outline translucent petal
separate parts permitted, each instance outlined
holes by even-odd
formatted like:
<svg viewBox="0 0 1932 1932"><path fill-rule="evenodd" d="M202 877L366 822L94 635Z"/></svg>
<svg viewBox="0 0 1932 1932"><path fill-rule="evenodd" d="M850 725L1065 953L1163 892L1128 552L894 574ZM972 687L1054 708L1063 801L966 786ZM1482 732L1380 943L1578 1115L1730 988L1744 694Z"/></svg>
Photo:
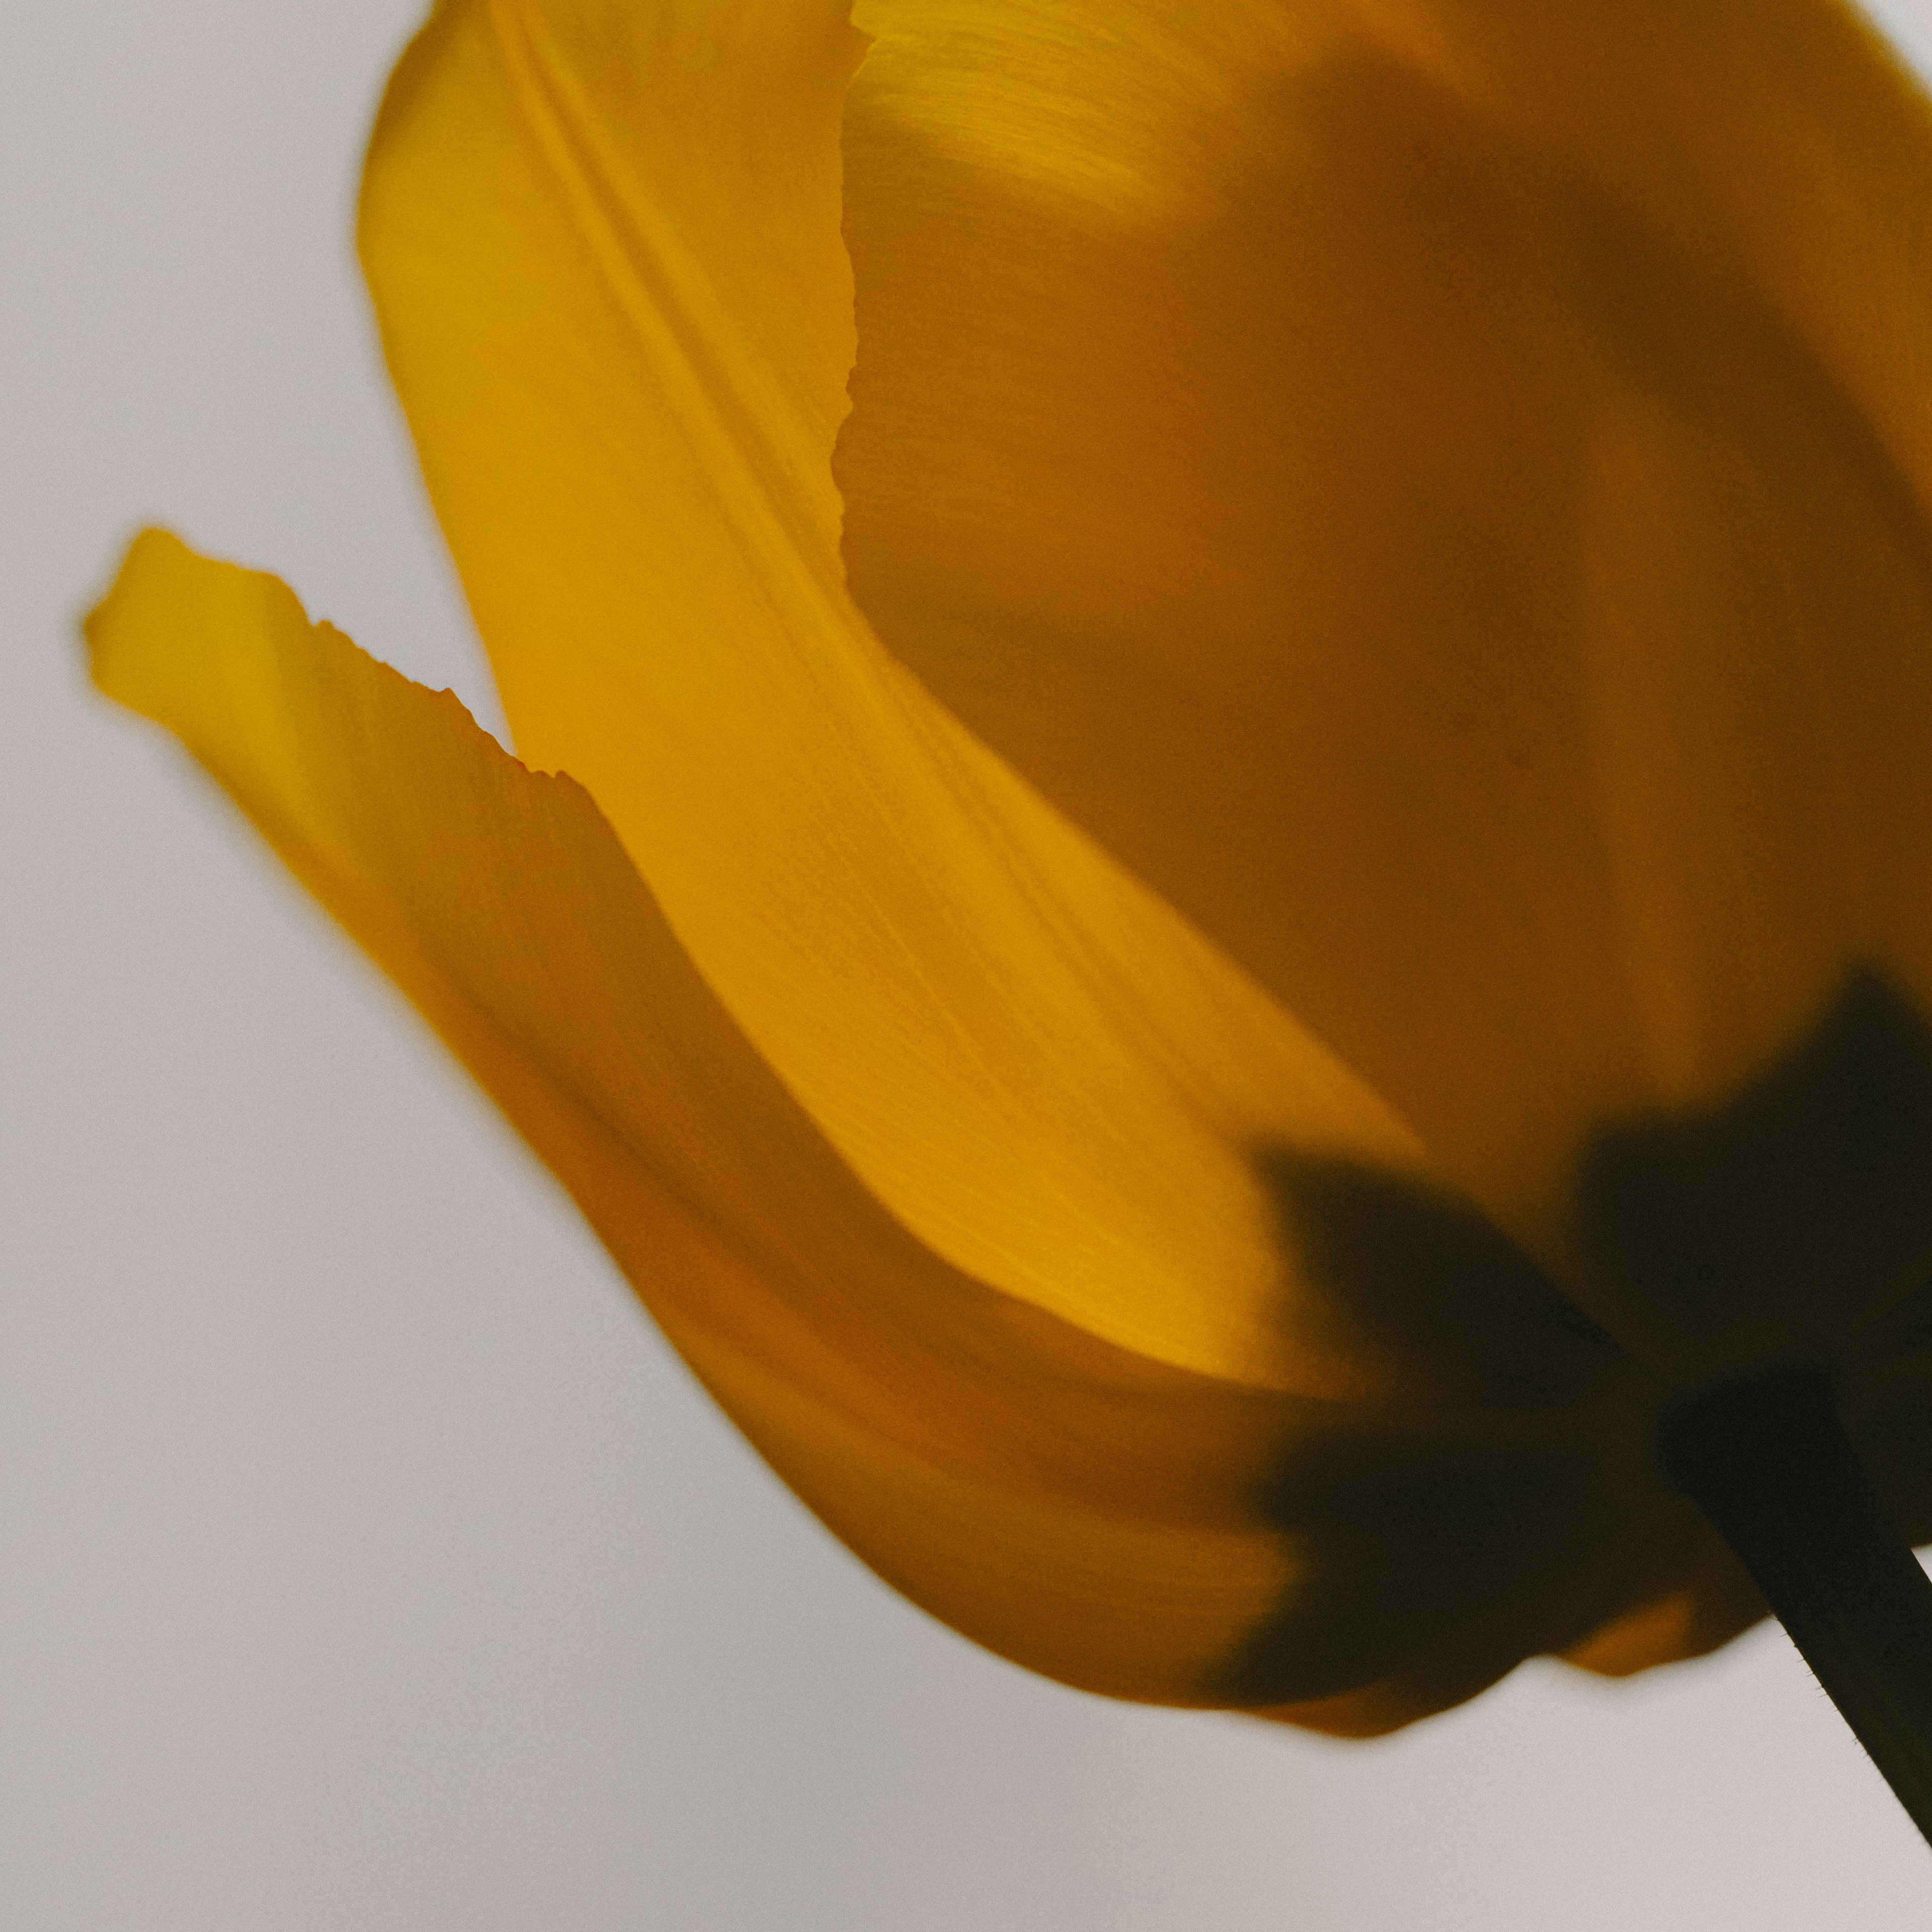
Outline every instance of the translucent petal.
<svg viewBox="0 0 1932 1932"><path fill-rule="evenodd" d="M524 757L586 784L723 1003L862 1177L917 1234L976 1275L1124 1346L1201 1371L1330 1393L1352 1387L1287 1318L1300 1298L1256 1151L1275 1144L1418 1168L1414 1138L1372 1092L1177 914L1016 778L884 654L843 596L829 461L850 350L847 267L839 238L838 120L856 46L838 6L464 0L442 8L400 68L375 134L365 188L362 244L393 371Z"/></svg>
<svg viewBox="0 0 1932 1932"><path fill-rule="evenodd" d="M1852 960L1874 961L1924 1000L1932 982L1932 672L1926 342L1932 340L1932 117L1868 28L1828 0L1521 6L1473 0L1022 4L1017 0L864 0L856 17L874 37L848 113L847 234L855 270L858 356L838 459L853 593L888 645L982 736L1225 946L1408 1119L1435 1160L1651 1360L1673 1348L1579 1278L1569 1208L1578 1144L1592 1124L1640 1108L1709 1103L1774 1060L1827 1004Z"/></svg>
<svg viewBox="0 0 1932 1932"><path fill-rule="evenodd" d="M277 580L194 557L171 537L148 533L88 627L102 688L176 732L308 886L403 988L565 1184L685 1357L784 1479L880 1574L970 1636L1033 1667L1094 1689L1165 1702L1253 1705L1341 1696L1362 1682L1404 1671L1454 1702L1532 1651L1570 1639L1645 1490L1630 1408L1608 1399L1538 1407L1320 1402L1197 1376L1120 1349L964 1276L913 1238L868 1195L766 1067L693 969L609 828L574 783L528 773L470 722L452 697L412 686L303 614Z"/></svg>

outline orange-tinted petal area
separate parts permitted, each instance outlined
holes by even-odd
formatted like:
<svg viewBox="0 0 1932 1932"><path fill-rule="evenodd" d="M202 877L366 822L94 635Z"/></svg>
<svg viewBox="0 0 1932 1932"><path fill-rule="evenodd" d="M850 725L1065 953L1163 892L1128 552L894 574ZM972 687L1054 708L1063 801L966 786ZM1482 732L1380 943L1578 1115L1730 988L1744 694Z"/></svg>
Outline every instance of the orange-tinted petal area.
<svg viewBox="0 0 1932 1932"><path fill-rule="evenodd" d="M88 628L101 688L176 732L302 879L411 998L568 1187L684 1356L785 1480L881 1575L978 1641L1072 1684L1155 1701L1259 1707L1337 1730L1381 1729L1469 1695L1527 1654L1574 1642L1591 1626L1662 1508L1642 1466L1636 1413L1607 1388L1534 1406L1316 1402L1187 1372L1120 1348L964 1276L914 1239L865 1190L757 1055L696 973L590 798L571 780L530 774L474 727L452 698L412 686L304 614L275 580L195 557L171 538L142 537Z"/></svg>
<svg viewBox="0 0 1932 1932"><path fill-rule="evenodd" d="M1932 113L1867 27L1831 0L1524 6L1479 0L1250 0L1206 9L1166 0L1033 8L1016 0L864 0L856 17L874 39L850 97L844 190L858 324L853 409L838 452L852 593L887 644L974 728L1242 962L1412 1125L1430 1154L1658 1372L1694 1380L1726 1359L1579 1263L1573 1188L1588 1136L1636 1112L1714 1106L1794 1046L1859 961L1882 968L1924 1008L1932 991L1932 580L1925 342L1932 340Z"/></svg>

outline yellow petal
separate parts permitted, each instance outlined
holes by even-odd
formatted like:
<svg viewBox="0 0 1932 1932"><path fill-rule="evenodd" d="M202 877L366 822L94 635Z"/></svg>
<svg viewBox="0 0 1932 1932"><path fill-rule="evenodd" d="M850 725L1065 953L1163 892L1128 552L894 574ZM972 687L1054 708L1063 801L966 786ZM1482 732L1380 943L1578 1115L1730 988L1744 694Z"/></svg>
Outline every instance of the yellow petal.
<svg viewBox="0 0 1932 1932"><path fill-rule="evenodd" d="M829 461L850 352L847 269L839 239L838 118L856 46L838 3L462 0L442 8L399 70L374 136L365 189L362 244L392 366L524 758L586 783L722 1002L863 1178L919 1234L973 1274L1121 1345L1203 1372L1322 1391L1354 1387L1288 1317L1300 1298L1252 1152L1272 1144L1416 1168L1414 1139L1372 1093L1165 904L1015 779L881 652L843 596Z"/></svg>
<svg viewBox="0 0 1932 1932"><path fill-rule="evenodd" d="M1469 1694L1529 1652L1567 1640L1643 1503L1630 1411L1616 1405L1420 1409L1311 1401L1196 1376L1120 1350L965 1277L908 1235L860 1185L698 978L597 808L573 782L530 774L472 725L453 697L412 686L303 614L278 581L195 557L172 538L148 532L88 627L102 688L176 732L308 886L398 983L566 1185L684 1355L788 1482L881 1574L976 1640L1072 1683L1163 1702L1266 1705L1340 1698L1363 1682L1401 1675L1412 1714Z"/></svg>
<svg viewBox="0 0 1932 1932"><path fill-rule="evenodd" d="M1928 596L1932 120L1867 28L1828 0L1500 5L1480 0L1024 4L1018 0L864 0L856 17L875 39L851 92L845 196L856 292L857 362L838 458L853 592L884 638L966 722L1232 952L1408 1120L1437 1162L1553 1264L1569 1267L1568 1185L1586 1129L1633 1108L1708 1103L1763 1069L1818 1016L1855 958L1932 992L1932 598ZM1654 1361L1676 1344L1600 1293L1591 1312Z"/></svg>

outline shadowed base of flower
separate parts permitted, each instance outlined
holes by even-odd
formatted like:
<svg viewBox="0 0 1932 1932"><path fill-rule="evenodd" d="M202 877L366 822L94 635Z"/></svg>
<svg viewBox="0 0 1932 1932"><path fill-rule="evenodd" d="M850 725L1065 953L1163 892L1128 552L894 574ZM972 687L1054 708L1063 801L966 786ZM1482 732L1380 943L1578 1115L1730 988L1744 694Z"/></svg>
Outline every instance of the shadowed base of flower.
<svg viewBox="0 0 1932 1932"><path fill-rule="evenodd" d="M1809 1665L1928 1841L1932 1843L1932 1583L1897 1529L1846 1436L1825 1371L1809 1366L1774 1370L1684 1397L1666 1408L1658 1431L1659 1457L1669 1475L1700 1507L1738 1556Z"/></svg>
<svg viewBox="0 0 1932 1932"><path fill-rule="evenodd" d="M1303 1428L1277 1462L1256 1507L1286 1532L1299 1562L1277 1609L1220 1668L1214 1694L1324 1728L1367 1735L1468 1696L1539 1649L1614 1670L1698 1653L1772 1610L1922 1830L1932 1839L1932 1587L1910 1547L1928 1533L1926 1384L1932 1330L1932 1033L1913 1000L1882 973L1864 964L1850 971L1816 1023L1773 1063L1718 1103L1608 1123L1587 1147L1576 1173L1575 1226L1598 1298L1626 1324L1619 1346L1474 1208L1408 1176L1272 1148L1256 1156L1298 1262L1297 1332L1352 1349L1414 1397L1400 1426ZM1646 1614L1670 1628L1638 1634L1636 1664L1604 1662ZM1395 1690L1379 1704L1359 1696L1366 1674Z"/></svg>
<svg viewBox="0 0 1932 1932"><path fill-rule="evenodd" d="M1719 1108L1628 1124L1601 1136L1584 1164L1579 1196L1586 1244L1630 1305L1644 1295L1708 1340L1728 1332L1750 1351L1750 1327L1797 1342L1791 1356L1680 1395L1663 1408L1656 1436L1658 1463L1730 1544L1921 1831L1932 1840L1932 1586L1912 1553L1897 1494L1880 1494L1846 1430L1839 1407L1867 1408L1874 1358L1911 1343L1932 1252L1932 1032L1910 998L1874 968L1854 969L1818 1024L1779 1063ZM1805 1310L1862 1342L1862 1360L1823 1332L1804 1336Z"/></svg>
<svg viewBox="0 0 1932 1932"><path fill-rule="evenodd" d="M1690 1387L1799 1360L1846 1364L1848 1354L1882 1346L1880 1326L1932 1274L1932 1032L1911 998L1876 968L1852 969L1817 1022L1773 1065L1714 1107L1641 1117L1606 1126L1586 1152L1578 1177L1576 1214L1582 1249L1613 1294L1626 1330L1654 1338L1654 1354L1728 1366L1683 1375Z"/></svg>

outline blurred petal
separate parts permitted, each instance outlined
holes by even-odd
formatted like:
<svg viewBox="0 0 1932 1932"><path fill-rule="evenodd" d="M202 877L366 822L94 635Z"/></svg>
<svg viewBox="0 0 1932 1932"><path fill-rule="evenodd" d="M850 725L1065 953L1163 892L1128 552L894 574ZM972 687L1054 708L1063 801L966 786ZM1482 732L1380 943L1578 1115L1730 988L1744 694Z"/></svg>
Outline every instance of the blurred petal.
<svg viewBox="0 0 1932 1932"><path fill-rule="evenodd" d="M848 279L839 237L838 119L856 45L839 3L462 0L442 8L400 68L374 136L362 239L391 364L525 758L586 784L722 1003L861 1175L918 1234L972 1274L1120 1345L1202 1372L1331 1394L1365 1386L1316 1347L1254 1150L1276 1145L1410 1169L1420 1164L1414 1137L1372 1094L1168 907L1037 799L885 656L843 596L829 457L850 353Z"/></svg>
<svg viewBox="0 0 1932 1932"><path fill-rule="evenodd" d="M1563 1652L1566 1660L1598 1675L1621 1677L1660 1664L1705 1655L1768 1615L1768 1606L1736 1557L1693 1506L1680 1500L1658 1510L1652 1534L1632 1550L1601 1621L1586 1639Z"/></svg>
<svg viewBox="0 0 1932 1932"><path fill-rule="evenodd" d="M1270 1705L1327 1700L1315 1720L1348 1728L1334 1702L1366 1681L1399 1676L1409 1715L1472 1694L1526 1654L1570 1640L1648 1497L1634 1408L1605 1402L1544 1410L1394 1408L1312 1401L1195 1376L1124 1352L964 1277L910 1238L856 1181L698 978L596 806L572 782L529 774L472 724L452 697L412 686L304 616L277 580L204 560L151 532L88 626L101 687L176 733L317 896L409 995L568 1187L686 1358L784 1479L880 1574L977 1640L1069 1682L1162 1702Z"/></svg>
<svg viewBox="0 0 1932 1932"><path fill-rule="evenodd" d="M1932 1027L1887 977L1862 964L1847 972L1836 998L1779 1060L1717 1105L1618 1121L1591 1136L1576 1180L1577 1222L1584 1248L1624 1321L1694 1376L1713 1379L1798 1360L1849 1365L1884 1346L1887 1330L1932 1275Z"/></svg>
<svg viewBox="0 0 1932 1932"><path fill-rule="evenodd" d="M1924 508L1932 494L1924 344L1932 338L1932 121L1870 31L1829 0L1525 6L1489 0L1255 0L1205 10L1169 0L1031 8L1016 0L862 0L856 20L875 39L851 92L845 192L858 319L853 410L838 454L853 592L888 645L989 742L1229 950L1406 1118L1435 1159L1650 1360L1670 1363L1681 1341L1582 1280L1567 1197L1585 1131L1634 1111L1709 1105L1779 1058L1864 958L1925 1003L1932 977L1932 625Z"/></svg>

